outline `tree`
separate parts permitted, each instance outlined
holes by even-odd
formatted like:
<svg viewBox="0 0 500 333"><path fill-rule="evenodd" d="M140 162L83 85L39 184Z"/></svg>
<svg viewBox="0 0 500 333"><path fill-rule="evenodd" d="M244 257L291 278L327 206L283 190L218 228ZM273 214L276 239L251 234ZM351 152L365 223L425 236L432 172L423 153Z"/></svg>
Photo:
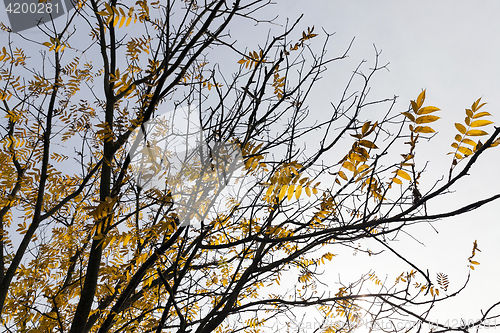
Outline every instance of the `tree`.
<svg viewBox="0 0 500 333"><path fill-rule="evenodd" d="M425 89L403 114L393 111L396 99L368 100L371 78L383 68L376 53L374 66L365 75L362 64L356 68L341 97L322 118L311 118L307 105L308 96L326 67L345 58L349 50L331 59L325 50L331 35L323 33L325 40L318 52L312 39L319 37L312 26L302 31L299 19L259 47L242 48L229 34L231 25L243 19L266 24L258 15L269 5L269 1L207 1L126 2L78 1L63 28L52 22L38 26L46 38L29 42L43 51L40 65L17 46L21 35L2 25L11 40L2 50L2 144L0 290L2 325L6 331L47 332L195 332L252 331L292 315L298 307L317 308L323 315L325 331L351 331L366 317L376 329L377 318L397 319L408 314L419 320L414 328L428 321L428 310L459 292L438 293L448 288L448 277L441 273L437 278L391 248L391 238L410 224L455 216L478 208L499 198L500 194L473 202L457 211L427 211L426 205L461 181L488 148L499 144L497 127L483 143L473 138L489 134L479 129L491 124L479 99L467 110L465 124L458 123L448 179L429 189L418 186L426 163L417 159L418 144L432 138L439 108L425 105ZM354 247L360 238L378 242L409 266L393 283L383 283L372 271L326 295L319 292L321 266L335 260L331 249ZM293 289L271 293L265 288L295 279ZM463 332L482 325L492 316L487 310L479 321L460 328ZM387 108L381 119L374 119L365 111L375 106ZM377 293L366 294L364 285L371 283L380 286ZM478 244L474 243L468 266L473 270ZM175 117L187 118L185 129L179 133ZM213 61L213 52L225 53L224 61ZM358 91L353 91L354 77L363 81ZM238 65L235 73L228 75L232 65ZM454 329L441 324L444 331Z"/></svg>

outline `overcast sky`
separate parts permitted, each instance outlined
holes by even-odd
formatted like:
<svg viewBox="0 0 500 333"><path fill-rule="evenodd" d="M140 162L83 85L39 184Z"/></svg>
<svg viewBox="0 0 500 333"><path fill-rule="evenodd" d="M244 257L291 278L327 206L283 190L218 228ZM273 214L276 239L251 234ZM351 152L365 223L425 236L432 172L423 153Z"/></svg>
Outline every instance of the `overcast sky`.
<svg viewBox="0 0 500 333"><path fill-rule="evenodd" d="M279 8L280 17L296 17L304 11L303 23L335 33L329 51L341 50L355 37L349 60L350 70L363 58L372 63L374 59L373 43L381 53L381 63L389 62L389 72L380 72L372 83L374 97L400 96L396 111L405 111L410 100L416 98L421 89L427 89L426 105L433 105L443 109L439 114L442 118L433 127L440 132L430 145L423 144L418 151L419 158L429 160L428 172L424 176L428 181L435 180L446 174L451 162L450 145L456 132L454 122L464 122L465 112L478 97L489 104L483 108L492 114L491 120L500 124L500 38L499 1L326 1L288 1ZM412 228L423 246L403 236L397 247L402 253L411 257L414 262L430 269L432 276L441 271L449 275L451 289L459 287L467 275L467 258L470 254L472 243L476 238L481 251L477 257L481 264L473 274L469 288L460 296L438 308L440 319L478 319L481 310L500 300L498 257L500 252L499 231L499 202L494 202L477 212L433 223L439 234L435 233L429 225ZM455 186L456 193L440 200L439 204L431 207L436 212L458 206L473 199L483 199L500 190L500 177L497 171L500 160L498 148L487 152L480 164L471 169L471 175L459 186ZM389 274L389 281L393 280L395 258L388 255L377 259L364 260L343 258L348 271L362 272L372 267L380 277ZM328 89L338 84L338 76L324 74L324 81L317 88L327 91L318 91L320 96L329 96ZM324 99L316 99L318 112L322 110ZM423 181L429 187L432 183Z"/></svg>
<svg viewBox="0 0 500 333"><path fill-rule="evenodd" d="M465 111L479 97L489 104L483 109L493 115L492 120L500 124L500 22L500 0L481 1L424 0L416 1L377 0L349 1L320 0L300 1L288 0L269 8L269 17L280 14L276 23L283 23L286 17L293 19L304 13L301 29L314 25L316 33L322 28L334 35L328 48L332 56L341 54L355 36L355 40L347 61L343 62L342 67L323 75L323 80L316 88L314 98L310 99L311 114L323 112L331 102L328 98L336 93L335 89L342 88L349 74L363 58L370 64L374 61L374 44L381 53L381 63L390 63L386 72L380 72L372 82L373 98L400 96L396 111L406 111L410 99L415 99L422 89L427 89L426 105L433 105L442 109L439 115L443 118L433 127L440 132L431 145L421 145L419 158L430 160L425 184L429 186L442 175L446 175L451 162L451 156L446 155L456 133L454 122L463 122ZM480 310L500 300L500 288L497 281L500 271L497 260L500 249L498 219L500 203L494 202L478 212L437 222L432 225L440 232L436 234L430 226L423 225L412 229L425 247L404 236L396 247L404 254L411 255L416 263L429 268L432 274L443 272L449 275L451 291L461 285L467 274L467 259L476 238L481 251L476 258L481 264L473 274L469 288L461 296L450 302L446 309L438 308L444 319L477 319ZM478 165L471 170L471 176L453 189L457 192L441 200L439 206L429 207L436 210L457 207L473 198L478 200L500 191L500 178L497 171L500 160L500 147L487 152ZM395 260L390 255L375 259L339 258L335 263L339 273L356 275L373 268L381 278L388 274L391 281L401 271L392 267ZM255 46L262 35L249 31L244 43ZM0 12L0 21L7 22L6 12ZM1 32L2 44L6 44L6 34ZM29 31L30 36L36 35L36 31Z"/></svg>

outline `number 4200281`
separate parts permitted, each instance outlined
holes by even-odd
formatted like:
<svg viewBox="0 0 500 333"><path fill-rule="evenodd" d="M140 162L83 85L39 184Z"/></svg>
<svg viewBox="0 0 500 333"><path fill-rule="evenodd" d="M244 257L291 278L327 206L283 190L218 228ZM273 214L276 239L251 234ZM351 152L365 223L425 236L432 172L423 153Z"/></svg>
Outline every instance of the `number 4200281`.
<svg viewBox="0 0 500 333"><path fill-rule="evenodd" d="M38 13L42 14L49 13L59 13L60 7L59 9L59 4L43 3L20 3L14 2L16 3L9 3L6 8L6 11L11 14L17 14Z"/></svg>

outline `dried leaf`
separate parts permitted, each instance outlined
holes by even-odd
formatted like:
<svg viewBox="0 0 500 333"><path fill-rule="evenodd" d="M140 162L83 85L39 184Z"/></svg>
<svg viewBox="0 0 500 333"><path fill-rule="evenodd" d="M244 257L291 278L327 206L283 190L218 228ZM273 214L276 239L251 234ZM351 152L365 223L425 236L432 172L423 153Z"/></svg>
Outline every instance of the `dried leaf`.
<svg viewBox="0 0 500 333"><path fill-rule="evenodd" d="M457 128L460 133L465 134L466 134L466 129L464 125L463 127L463 125L459 123L455 123L455 127Z"/></svg>
<svg viewBox="0 0 500 333"><path fill-rule="evenodd" d="M342 167L343 167L352 172L355 172L356 171L356 167L349 161L345 161L342 165Z"/></svg>
<svg viewBox="0 0 500 333"><path fill-rule="evenodd" d="M433 133L435 132L431 127L427 126L417 126L414 130L414 132L419 133Z"/></svg>
<svg viewBox="0 0 500 333"><path fill-rule="evenodd" d="M416 102L415 101L411 101L411 105L413 110L417 115L418 110L418 106Z"/></svg>
<svg viewBox="0 0 500 333"><path fill-rule="evenodd" d="M473 141L473 140L466 138L461 142L468 144L472 146L476 146L476 142Z"/></svg>
<svg viewBox="0 0 500 333"><path fill-rule="evenodd" d="M287 192L287 187L288 187L287 185L283 185L280 190L280 191L278 198L280 202L283 199Z"/></svg>
<svg viewBox="0 0 500 333"><path fill-rule="evenodd" d="M339 171L339 173L338 173L340 177L347 181L348 179L344 172L343 171ZM306 188L306 192L307 192L309 188ZM310 196L309 193L308 195Z"/></svg>
<svg viewBox="0 0 500 333"><path fill-rule="evenodd" d="M438 108L434 106L428 106L421 108L418 113L419 115L426 114L427 114L441 110L441 109Z"/></svg>
<svg viewBox="0 0 500 333"><path fill-rule="evenodd" d="M472 116L473 119L479 118L485 116L491 116L491 114L487 112L481 112L479 113L478 113Z"/></svg>
<svg viewBox="0 0 500 333"><path fill-rule="evenodd" d="M458 151L459 151L465 155L466 156L472 155L473 154L472 150L471 150L468 148L463 146L459 146L461 147L458 147Z"/></svg>
<svg viewBox="0 0 500 333"><path fill-rule="evenodd" d="M406 116L410 121L415 122L415 117L409 112L402 112L402 114Z"/></svg>
<svg viewBox="0 0 500 333"><path fill-rule="evenodd" d="M415 122L418 124L429 123L433 122L439 119L440 119L440 117L431 115L426 115L428 116L422 116L417 118Z"/></svg>
<svg viewBox="0 0 500 333"><path fill-rule="evenodd" d="M290 201L292 199L295 187L294 185L290 185L288 188L287 193L287 200Z"/></svg>
<svg viewBox="0 0 500 333"><path fill-rule="evenodd" d="M363 164L359 166L357 170L357 172L361 172L369 168L370 167L366 164Z"/></svg>
<svg viewBox="0 0 500 333"><path fill-rule="evenodd" d="M305 190L308 197L312 196L311 195L311 191L309 187L305 187ZM340 170L339 175L341 172Z"/></svg>
<svg viewBox="0 0 500 333"><path fill-rule="evenodd" d="M482 130L471 130L467 131L466 135L471 136L477 136L488 135L488 133Z"/></svg>
<svg viewBox="0 0 500 333"><path fill-rule="evenodd" d="M302 191L302 185L298 185L295 191L295 195L296 199L299 199L300 196Z"/></svg>
<svg viewBox="0 0 500 333"><path fill-rule="evenodd" d="M370 127L371 123L369 120L368 122L364 123L362 127L362 134L365 135L366 135L366 134Z"/></svg>
<svg viewBox="0 0 500 333"><path fill-rule="evenodd" d="M368 148L377 149L379 148L372 142L368 140L361 140L360 139L359 144Z"/></svg>
<svg viewBox="0 0 500 333"><path fill-rule="evenodd" d="M400 170L397 170L396 174L402 178L406 179L407 180L411 181L411 178L409 174L403 170L402 169L398 169Z"/></svg>
<svg viewBox="0 0 500 333"><path fill-rule="evenodd" d="M271 187L270 185L266 192L265 197L269 197L272 194L275 187L275 185L271 185Z"/></svg>
<svg viewBox="0 0 500 333"><path fill-rule="evenodd" d="M417 99L417 104L419 110L422 106L424 102L425 98L425 90L423 90L419 95Z"/></svg>

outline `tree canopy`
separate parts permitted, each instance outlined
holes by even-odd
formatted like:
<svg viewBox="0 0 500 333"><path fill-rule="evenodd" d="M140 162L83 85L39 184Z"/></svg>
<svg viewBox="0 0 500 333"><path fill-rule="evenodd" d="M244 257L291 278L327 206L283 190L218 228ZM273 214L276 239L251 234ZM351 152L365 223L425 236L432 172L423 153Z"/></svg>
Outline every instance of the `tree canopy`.
<svg viewBox="0 0 500 333"><path fill-rule="evenodd" d="M271 1L169 0L165 2L77 0L66 18L38 23L39 35L27 38L4 23L0 26L10 40L0 51L1 80L0 179L0 304L2 327L8 332L250 332L298 328L292 319L297 308L316 309L321 315L323 332L349 332L368 322L368 330L377 330L377 320L398 320L407 315L415 320L412 329L419 332L423 324L433 324L438 331L471 330L488 324L494 304L475 322L453 327L427 319L431 310L438 302L448 302L468 284L450 291L448 275L415 265L412 259L397 252L390 244L409 226L457 216L476 209L500 197L474 198L465 206L452 211L427 209L427 204L455 188L481 159L486 150L499 144L500 128L493 126L485 103L478 99L465 112L465 121L455 123L456 136L450 140L450 171L430 188L420 186L426 164L417 154L439 131L440 109L428 103L425 89L415 93L415 99L402 109L394 98L372 100L369 94L372 78L384 68L376 51L373 64L360 63L329 110L311 110L308 100L324 72L347 57L350 47L334 57L326 50L332 35L315 27L303 27L299 18L277 27L262 14L272 12ZM393 253L408 269L385 282L371 270L354 280L332 286L332 278L322 274L324 268L335 264L337 251L348 249L375 256L379 253L357 246L364 239ZM244 20L270 26L270 33L257 45L246 45L232 36L231 30ZM471 239L472 252L466 263L474 271L479 244ZM394 325L388 331L404 330Z"/></svg>

